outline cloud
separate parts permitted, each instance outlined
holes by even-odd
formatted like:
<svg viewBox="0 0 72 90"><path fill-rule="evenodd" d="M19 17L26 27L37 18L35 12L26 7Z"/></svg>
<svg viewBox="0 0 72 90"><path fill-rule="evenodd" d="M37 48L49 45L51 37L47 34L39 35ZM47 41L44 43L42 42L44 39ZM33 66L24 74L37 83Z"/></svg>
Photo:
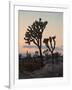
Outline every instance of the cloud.
<svg viewBox="0 0 72 90"><path fill-rule="evenodd" d="M23 48L39 48L37 46L31 45L24 45ZM42 49L45 49L46 47L47 46L42 46Z"/></svg>
<svg viewBox="0 0 72 90"><path fill-rule="evenodd" d="M24 45L23 48L39 48L37 46L31 45ZM63 51L63 47L62 46L60 47L56 47L55 50L59 51ZM42 49L46 49L47 47L46 46L42 46Z"/></svg>

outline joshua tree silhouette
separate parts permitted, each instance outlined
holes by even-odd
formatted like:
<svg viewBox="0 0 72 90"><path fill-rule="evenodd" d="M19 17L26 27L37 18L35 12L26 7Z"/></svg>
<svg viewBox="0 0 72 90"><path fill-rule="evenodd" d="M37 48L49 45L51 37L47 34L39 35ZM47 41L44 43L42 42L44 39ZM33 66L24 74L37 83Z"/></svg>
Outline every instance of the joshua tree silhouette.
<svg viewBox="0 0 72 90"><path fill-rule="evenodd" d="M38 47L41 59L42 59L42 49L41 51L42 43L42 35L45 28L48 22L46 21L43 22L41 19L40 17L38 22L37 20L34 22L33 23L31 26L28 26L27 31L25 34L24 40L25 38L27 44L28 43L30 45L32 41L37 47Z"/></svg>
<svg viewBox="0 0 72 90"><path fill-rule="evenodd" d="M52 57L52 64L54 64L54 59L53 61L54 54L53 53L56 45L56 41L55 40L56 36L52 36L54 37L45 38L43 41L43 44L44 42L47 48L48 48L51 53Z"/></svg>

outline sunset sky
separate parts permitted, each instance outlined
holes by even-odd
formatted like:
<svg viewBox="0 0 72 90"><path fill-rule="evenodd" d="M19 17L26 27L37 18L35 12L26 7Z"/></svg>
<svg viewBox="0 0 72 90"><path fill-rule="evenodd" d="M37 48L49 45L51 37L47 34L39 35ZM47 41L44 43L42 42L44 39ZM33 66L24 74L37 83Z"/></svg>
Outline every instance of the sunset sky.
<svg viewBox="0 0 72 90"><path fill-rule="evenodd" d="M25 43L24 37L27 30L27 27L31 25L32 25L35 20L39 20L40 17L42 20L43 21L48 21L48 23L43 33L43 39L42 40L45 38L49 38L47 37L56 35L56 47L60 48L61 49L62 49L63 43L63 13L59 12L43 12L31 11L27 11L19 10L18 13L18 27L19 33L18 37L19 35L18 40L19 40L18 43L19 53L26 53L27 51L30 52L34 52L38 50L32 42L30 46L29 45ZM44 47L44 44L43 45Z"/></svg>

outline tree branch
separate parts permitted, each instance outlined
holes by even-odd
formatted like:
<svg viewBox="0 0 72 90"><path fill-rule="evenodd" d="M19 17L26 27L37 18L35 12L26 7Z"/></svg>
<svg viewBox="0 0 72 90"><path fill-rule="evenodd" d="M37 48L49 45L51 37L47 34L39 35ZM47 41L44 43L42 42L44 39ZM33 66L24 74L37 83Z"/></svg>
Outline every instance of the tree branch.
<svg viewBox="0 0 72 90"><path fill-rule="evenodd" d="M38 45L33 39L33 43L38 46Z"/></svg>

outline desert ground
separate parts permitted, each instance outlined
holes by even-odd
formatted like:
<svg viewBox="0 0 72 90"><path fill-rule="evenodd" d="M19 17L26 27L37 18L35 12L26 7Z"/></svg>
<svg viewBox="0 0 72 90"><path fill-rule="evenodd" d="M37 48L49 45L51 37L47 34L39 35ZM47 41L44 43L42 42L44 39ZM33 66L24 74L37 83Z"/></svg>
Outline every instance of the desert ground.
<svg viewBox="0 0 72 90"><path fill-rule="evenodd" d="M49 58L48 59L44 57L43 61L42 62L43 62L43 66L41 66L41 61L40 59L36 57L37 58L32 59L34 58L29 58L29 61L28 58L24 58L21 60L19 60L19 79L23 79L36 78L48 78L59 77L63 77L63 56L60 56L56 59L54 59L54 63L53 65L51 57Z"/></svg>

